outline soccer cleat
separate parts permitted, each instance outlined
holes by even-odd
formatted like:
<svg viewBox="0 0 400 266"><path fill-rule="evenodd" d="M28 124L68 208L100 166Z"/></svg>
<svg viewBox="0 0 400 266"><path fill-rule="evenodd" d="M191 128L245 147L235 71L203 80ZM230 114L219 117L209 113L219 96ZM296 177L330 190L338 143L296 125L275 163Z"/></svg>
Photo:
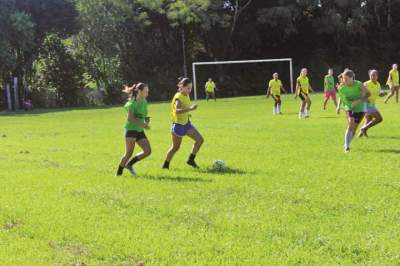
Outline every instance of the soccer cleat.
<svg viewBox="0 0 400 266"><path fill-rule="evenodd" d="M362 128L360 131L359 136L359 138L362 138L364 136L368 138L368 135L366 130Z"/></svg>
<svg viewBox="0 0 400 266"><path fill-rule="evenodd" d="M344 150L345 153L349 153L350 151L350 147L345 147Z"/></svg>
<svg viewBox="0 0 400 266"><path fill-rule="evenodd" d="M191 160L187 161L187 164L193 167L193 168L197 168L195 169L199 168L199 167L194 160Z"/></svg>
<svg viewBox="0 0 400 266"><path fill-rule="evenodd" d="M137 175L137 173L135 169L134 170L133 166L126 165L128 166L124 167L133 175Z"/></svg>

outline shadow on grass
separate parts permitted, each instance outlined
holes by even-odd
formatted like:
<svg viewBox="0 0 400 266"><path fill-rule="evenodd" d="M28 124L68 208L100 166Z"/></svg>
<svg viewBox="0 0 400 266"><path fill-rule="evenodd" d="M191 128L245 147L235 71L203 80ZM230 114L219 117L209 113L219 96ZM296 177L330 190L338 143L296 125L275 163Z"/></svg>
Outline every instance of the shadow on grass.
<svg viewBox="0 0 400 266"><path fill-rule="evenodd" d="M208 168L202 169L198 169L199 172L209 174L229 175L251 175L256 173L253 171L246 171L239 169L230 168L226 168L222 170L216 169L210 167Z"/></svg>
<svg viewBox="0 0 400 266"><path fill-rule="evenodd" d="M383 153L396 154L400 154L400 149L380 149L382 150L378 150L378 152Z"/></svg>
<svg viewBox="0 0 400 266"><path fill-rule="evenodd" d="M189 177L184 177L178 176L176 177L172 176L156 175L158 176L152 175L145 175L143 176L139 176L138 179L145 179L157 181L167 181L171 182L188 183L194 182L205 183L210 183L214 181L210 179L195 178Z"/></svg>
<svg viewBox="0 0 400 266"><path fill-rule="evenodd" d="M400 136L369 136L369 138L374 139L381 139L396 140L400 140Z"/></svg>

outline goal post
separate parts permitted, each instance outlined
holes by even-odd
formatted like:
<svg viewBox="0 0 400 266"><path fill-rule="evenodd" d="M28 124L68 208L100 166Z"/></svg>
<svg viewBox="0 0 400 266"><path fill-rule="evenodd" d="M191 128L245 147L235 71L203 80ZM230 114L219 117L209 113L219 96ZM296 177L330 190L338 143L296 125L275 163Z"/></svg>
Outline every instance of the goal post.
<svg viewBox="0 0 400 266"><path fill-rule="evenodd" d="M197 88L196 71L196 66L217 65L240 64L248 64L261 63L282 62L287 62L289 63L290 84L291 92L294 93L294 89L293 68L293 62L292 58L282 58L280 59L270 59L250 60L228 61L221 61L199 62L193 62L192 66L193 76L194 95L194 99L197 100L198 98Z"/></svg>

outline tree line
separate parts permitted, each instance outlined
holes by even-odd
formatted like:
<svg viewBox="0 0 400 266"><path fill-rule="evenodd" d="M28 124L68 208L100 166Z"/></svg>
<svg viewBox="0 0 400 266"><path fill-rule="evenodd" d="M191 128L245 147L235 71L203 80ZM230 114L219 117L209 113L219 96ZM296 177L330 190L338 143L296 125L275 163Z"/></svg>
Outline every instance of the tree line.
<svg viewBox="0 0 400 266"><path fill-rule="evenodd" d="M176 89L176 77L186 75L191 76L191 63L195 61L233 60L271 58L294 58L295 74L303 67L309 67L313 86L320 89L323 75L329 66L338 71L346 67L353 68L360 79L366 79L367 70L373 67L381 71L381 77L385 76L389 66L400 57L400 0L167 0L0 0L0 82L2 90L1 103L4 109L4 84L11 83L12 77L18 77L21 85L20 96L31 97L37 107L55 107L85 105L102 103L112 104L121 102L121 85L141 80L150 84L152 100L168 100ZM219 93L223 96L251 95L265 92L265 82L275 70L281 72L285 78L288 74L288 67L280 64L262 64L253 66L219 66L199 69L198 82L205 81L209 76L214 78L221 89Z"/></svg>

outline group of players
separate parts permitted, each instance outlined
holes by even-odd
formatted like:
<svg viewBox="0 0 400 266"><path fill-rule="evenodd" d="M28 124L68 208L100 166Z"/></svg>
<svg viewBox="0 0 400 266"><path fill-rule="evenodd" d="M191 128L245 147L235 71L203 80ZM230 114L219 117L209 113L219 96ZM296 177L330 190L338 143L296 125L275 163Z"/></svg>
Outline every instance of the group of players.
<svg viewBox="0 0 400 266"><path fill-rule="evenodd" d="M344 150L346 153L350 152L350 144L356 133L357 129L365 116L365 123L360 130L359 137L368 137L368 130L383 121L382 115L378 110L376 106L376 101L379 96L383 96L384 93L378 80L378 71L374 69L369 71L369 80L363 83L355 79L355 74L351 69L346 69L338 77L337 84L333 75L333 69L329 69L327 74L324 78L324 88L325 94L323 106L324 111L330 98L334 103L337 114L340 114L341 106L343 104L348 124L345 135L345 139ZM301 119L310 117L311 103L310 93L313 92L308 76L308 70L303 67L296 82L295 98L300 97L301 103L299 114L299 118ZM280 82L278 73L273 73L273 79L268 82L267 98L271 96L274 100L273 115L282 114L281 109L282 102L281 99L281 92L286 92L281 81ZM398 64L393 64L388 76L387 83L391 90L384 102L387 103L390 98L395 96L398 104L399 96L399 79ZM336 94L339 93L339 101L337 101Z"/></svg>
<svg viewBox="0 0 400 266"><path fill-rule="evenodd" d="M338 115L343 104L348 124L345 135L345 142L344 149L346 153L350 151L350 144L360 123L366 117L365 123L360 130L359 137L368 136L368 130L383 121L382 117L375 104L378 97L382 95L382 90L378 78L378 70L369 70L369 80L363 83L355 79L355 74L351 69L346 69L338 77L337 85L333 75L333 69L329 69L324 81L325 98L323 106L325 110L329 100L333 99ZM150 128L150 120L148 116L147 99L149 92L149 86L144 83L138 83L130 87L125 85L124 90L129 99L124 107L127 113L127 119L125 125L125 153L118 164L117 176L121 176L125 168L133 174L137 174L133 166L151 154L151 146L144 131ZM171 118L172 122L171 131L172 144L168 150L162 168L168 170L173 157L180 148L183 137L187 136L194 141L191 153L187 161L188 165L198 168L195 160L196 156L205 141L201 134L190 121L190 113L197 109L197 105L191 103L190 96L192 89L192 81L188 78L180 78L177 92L174 96L171 103ZM313 92L308 76L308 70L304 68L297 79L295 97L301 99L299 118L310 118L311 103L310 92ZM274 115L281 114L281 92L286 92L280 79L278 73L274 73L273 78L268 84L267 97L272 97L275 102L273 110ZM398 103L399 79L398 65L394 64L389 74L387 84L391 87L391 92L385 100L385 104L394 94ZM210 78L205 86L207 101L211 96L216 100L215 95L216 85ZM133 153L136 143L143 151L133 156ZM337 92L339 96L339 102L336 98Z"/></svg>

